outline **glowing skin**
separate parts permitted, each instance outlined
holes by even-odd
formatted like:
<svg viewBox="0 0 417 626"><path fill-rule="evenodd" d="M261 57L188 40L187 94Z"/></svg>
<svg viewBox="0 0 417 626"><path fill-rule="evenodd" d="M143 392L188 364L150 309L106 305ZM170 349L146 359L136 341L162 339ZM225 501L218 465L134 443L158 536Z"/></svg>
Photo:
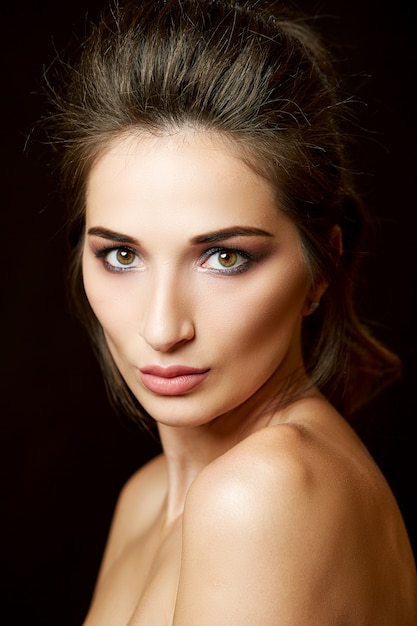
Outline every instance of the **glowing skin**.
<svg viewBox="0 0 417 626"><path fill-rule="evenodd" d="M300 343L301 323L312 299L298 234L294 225L276 206L268 183L252 171L217 138L206 134L189 132L165 137L133 136L116 141L92 168L87 191L86 236L83 257L84 282L89 301L104 330L110 350L121 373L137 399L159 423L178 426L196 426L209 423L220 416L236 415L245 420L262 411L286 388L289 376L303 371Z"/></svg>

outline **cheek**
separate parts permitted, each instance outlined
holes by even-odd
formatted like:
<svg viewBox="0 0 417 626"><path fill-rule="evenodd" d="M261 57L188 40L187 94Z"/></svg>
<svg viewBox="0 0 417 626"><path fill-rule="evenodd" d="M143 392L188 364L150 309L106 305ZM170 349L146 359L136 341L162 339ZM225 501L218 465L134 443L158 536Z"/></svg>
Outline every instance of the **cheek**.
<svg viewBox="0 0 417 626"><path fill-rule="evenodd" d="M129 292L125 294L120 293L120 287L118 288L116 281L106 272L97 267L95 259L84 258L83 263L83 280L85 292L90 305L94 313L105 332L110 333L115 329L123 327L121 316L125 315L130 309L130 304L128 300ZM120 306L123 301L124 305Z"/></svg>
<svg viewBox="0 0 417 626"><path fill-rule="evenodd" d="M117 297L107 284L107 288L103 290L99 281L94 280L90 281L86 275L85 284L85 290L91 307L103 330L107 345L117 367L123 376L124 364L129 352L134 348L131 329L133 321L128 315L130 309L129 304L125 297Z"/></svg>
<svg viewBox="0 0 417 626"><path fill-rule="evenodd" d="M221 303L224 302L224 316L216 314L216 319L221 326L222 320L226 323L228 332L232 335L239 334L242 341L247 344L258 341L263 337L267 340L271 335L283 334L291 332L292 328L298 328L303 316L303 310L309 289L304 270L292 271L277 279L272 274L256 278L253 282L222 297L218 295L214 300L221 311Z"/></svg>

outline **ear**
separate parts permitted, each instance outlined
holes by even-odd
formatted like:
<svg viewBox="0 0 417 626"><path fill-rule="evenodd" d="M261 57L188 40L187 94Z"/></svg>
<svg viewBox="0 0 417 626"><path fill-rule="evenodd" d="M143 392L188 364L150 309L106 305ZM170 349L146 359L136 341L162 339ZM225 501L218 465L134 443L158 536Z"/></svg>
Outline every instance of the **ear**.
<svg viewBox="0 0 417 626"><path fill-rule="evenodd" d="M319 306L321 298L328 287L328 281L324 281L316 285L312 288L307 297L302 312L303 316L311 315ZM341 256L343 252L342 232L339 225L334 225L331 230L330 235L330 245L333 252L335 265L338 265Z"/></svg>
<svg viewBox="0 0 417 626"><path fill-rule="evenodd" d="M325 281L314 286L310 291L305 301L302 311L302 316L308 316L312 314L318 307L320 303L321 298L326 290L328 286L328 282Z"/></svg>

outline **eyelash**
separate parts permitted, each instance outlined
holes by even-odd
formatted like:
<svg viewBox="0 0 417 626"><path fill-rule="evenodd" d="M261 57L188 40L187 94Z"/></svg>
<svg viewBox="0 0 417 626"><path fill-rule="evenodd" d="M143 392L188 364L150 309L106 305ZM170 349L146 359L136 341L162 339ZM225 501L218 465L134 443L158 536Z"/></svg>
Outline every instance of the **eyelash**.
<svg viewBox="0 0 417 626"><path fill-rule="evenodd" d="M201 264L207 261L212 257L221 253L228 254L235 254L244 259L235 267L233 266L229 268L225 267L223 269L211 268L201 268L204 270L213 272L222 275L236 275L246 271L257 261L259 256L250 252L234 248L220 247L215 247L207 250L199 258L198 263ZM134 270L137 267L133 265L120 266L114 265L106 259L112 252L119 252L124 251L133 255L136 259L141 258L137 251L127 246L112 246L99 249L95 249L94 253L97 258L102 260L104 266L108 271L121 273Z"/></svg>

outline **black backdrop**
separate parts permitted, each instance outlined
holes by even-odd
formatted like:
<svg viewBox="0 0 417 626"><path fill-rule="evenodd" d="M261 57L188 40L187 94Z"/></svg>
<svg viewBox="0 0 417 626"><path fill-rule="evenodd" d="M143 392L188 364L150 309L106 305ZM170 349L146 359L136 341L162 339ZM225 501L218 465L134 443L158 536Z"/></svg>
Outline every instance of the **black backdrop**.
<svg viewBox="0 0 417 626"><path fill-rule="evenodd" d="M79 626L87 609L117 493L128 476L159 450L152 438L119 421L108 406L100 374L83 333L68 313L64 284L65 262L64 211L56 189L56 179L46 163L45 149L33 142L25 153L24 148L30 129L42 113L41 100L36 95L44 66L52 58L54 45L59 49L83 27L86 11L95 17L102 2L74 0L30 2L2 5L1 66L1 236L1 311L2 319L0 455L1 461L1 538L2 610L7 626L29 623L33 626ZM366 414L359 430L391 485L404 516L415 550L417 546L417 519L413 507L416 468L413 424L415 420L416 352L415 312L416 226L415 202L416 156L415 102L412 93L416 60L410 7L402 0L384 10L376 0L338 0L302 1L298 4L306 10L325 16L318 23L340 56L342 69L356 77L351 82L368 105L357 108L365 127L373 131L359 145L356 155L370 209L381 217L376 230L374 254L367 263L363 289L364 313L381 321L380 336L403 357L405 378Z"/></svg>

